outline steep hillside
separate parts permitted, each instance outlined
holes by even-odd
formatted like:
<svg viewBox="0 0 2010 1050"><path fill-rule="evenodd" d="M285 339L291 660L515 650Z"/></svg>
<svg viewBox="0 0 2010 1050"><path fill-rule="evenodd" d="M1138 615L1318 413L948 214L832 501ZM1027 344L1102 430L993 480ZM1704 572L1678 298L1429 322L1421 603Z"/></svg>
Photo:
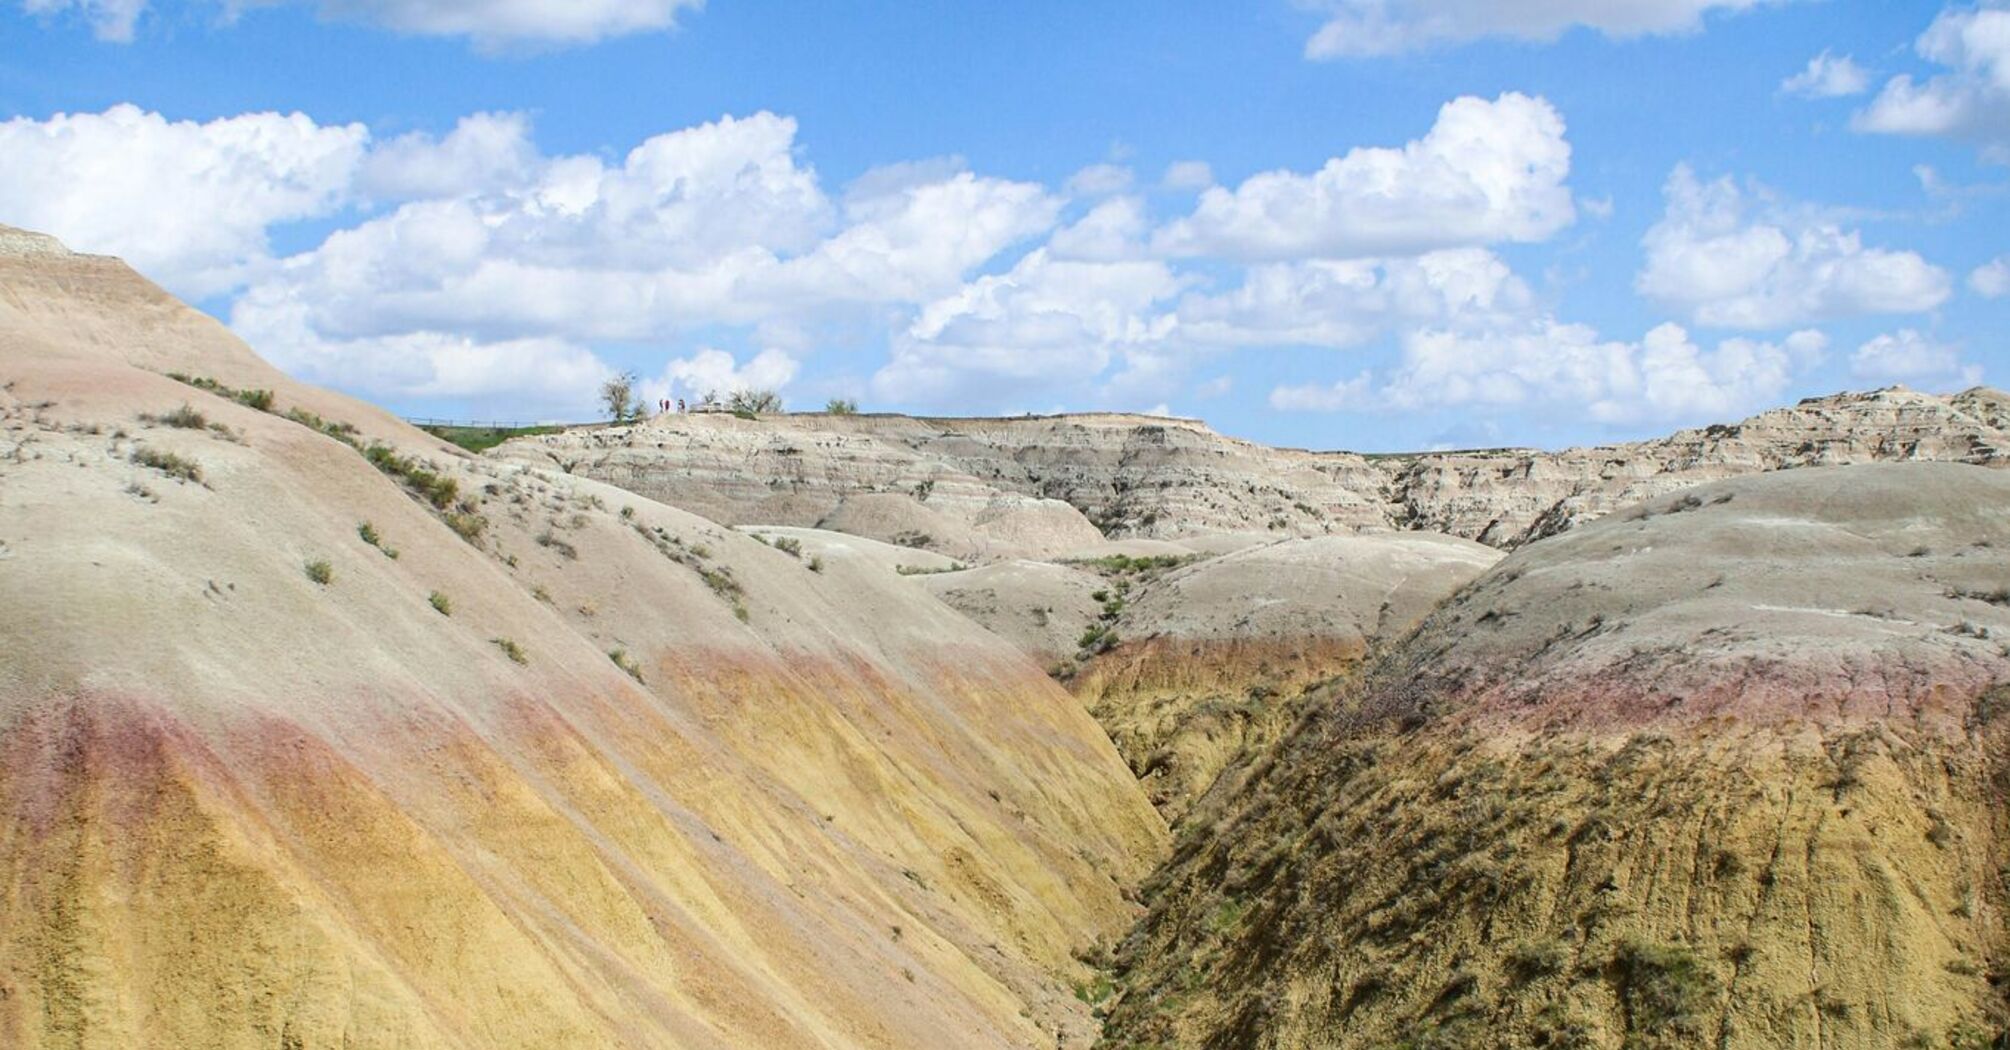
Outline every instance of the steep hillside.
<svg viewBox="0 0 2010 1050"><path fill-rule="evenodd" d="M11 1048L860 1047L1079 1045L1093 1036L1072 953L1135 917L1125 894L1162 847L1163 827L1099 728L1036 664L864 559L800 557L691 514L582 478L466 456L366 406L286 381L225 332L118 264L0 229L0 756L0 1044Z"/></svg>
<svg viewBox="0 0 2010 1050"><path fill-rule="evenodd" d="M1178 538L1253 532L1281 538L1392 528L1438 531L1508 549L1635 502L1708 481L1791 467L1919 459L2001 465L2010 460L2010 398L1983 388L1949 398L1892 389L1812 399L1735 424L1683 431L1665 439L1553 452L1505 450L1368 457L1272 448L1216 434L1198 421L1109 414L987 419L801 414L745 420L716 414L666 415L635 426L591 428L512 441L492 454L604 480L732 524L822 526L892 541L928 541L958 558L1049 557L1094 541L1089 521L1112 537Z"/></svg>
<svg viewBox="0 0 2010 1050"><path fill-rule="evenodd" d="M1793 470L1714 484L1657 500L1520 549L1445 605L1356 682L1333 688L1281 742L1189 817L1173 859L1149 888L1152 912L1120 949L1108 1045L1243 1047L1981 1047L2004 1027L2006 807L2010 696L2010 474L1970 466L1910 464Z"/></svg>

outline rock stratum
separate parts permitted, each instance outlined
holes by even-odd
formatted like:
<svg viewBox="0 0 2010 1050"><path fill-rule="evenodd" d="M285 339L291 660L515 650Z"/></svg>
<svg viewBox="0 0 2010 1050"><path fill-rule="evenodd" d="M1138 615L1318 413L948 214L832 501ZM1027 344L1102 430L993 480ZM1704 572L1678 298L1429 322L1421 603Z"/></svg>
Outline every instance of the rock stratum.
<svg viewBox="0 0 2010 1050"><path fill-rule="evenodd" d="M1780 471L1668 495L1520 549L1480 577L1357 676L1326 689L1274 746L1224 776L1186 821L1173 857L1147 891L1153 910L1118 951L1110 1047L1950 1047L1990 1045L2004 1026L2006 801L2010 764L2010 474L1966 465L1908 463Z"/></svg>
<svg viewBox="0 0 2010 1050"><path fill-rule="evenodd" d="M1086 1044L1095 1025L1068 986L1086 973L1073 952L1135 918L1127 893L1162 848L1164 827L1096 722L1022 654L865 559L807 561L693 514L588 479L467 456L366 405L288 381L220 328L113 261L0 229L0 865L0 1044L11 1048L1024 1047Z"/></svg>
<svg viewBox="0 0 2010 1050"><path fill-rule="evenodd" d="M728 414L670 414L632 425L580 429L511 441L494 455L606 481L729 523L825 527L938 550L961 559L1050 558L1107 536L1171 539L1245 532L1287 537L1397 528L1441 532L1504 548L1515 547L1633 503L1698 484L1791 467L1925 460L2000 466L2010 462L2010 396L1984 387L1945 397L1894 388L1812 399L1737 423L1683 431L1663 439L1560 451L1499 450L1378 456L1272 448L1216 434L1199 421L1113 414L987 419L805 414L740 419Z"/></svg>

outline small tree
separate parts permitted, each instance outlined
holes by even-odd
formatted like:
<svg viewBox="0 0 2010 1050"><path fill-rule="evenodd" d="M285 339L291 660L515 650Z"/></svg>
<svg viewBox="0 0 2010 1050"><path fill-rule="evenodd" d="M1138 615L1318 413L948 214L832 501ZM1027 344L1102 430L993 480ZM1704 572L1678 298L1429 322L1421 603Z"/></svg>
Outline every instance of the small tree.
<svg viewBox="0 0 2010 1050"><path fill-rule="evenodd" d="M740 389L734 391L728 398L727 407L734 412L761 414L778 413L783 410L782 400L775 391L768 389Z"/></svg>
<svg viewBox="0 0 2010 1050"><path fill-rule="evenodd" d="M858 410L857 401L841 398L833 398L826 403L825 412L832 415L849 415L856 414Z"/></svg>
<svg viewBox="0 0 2010 1050"><path fill-rule="evenodd" d="M634 386L637 378L632 371L625 371L609 378L602 385L600 392L601 405L613 421L620 422L640 414L640 406L634 402Z"/></svg>

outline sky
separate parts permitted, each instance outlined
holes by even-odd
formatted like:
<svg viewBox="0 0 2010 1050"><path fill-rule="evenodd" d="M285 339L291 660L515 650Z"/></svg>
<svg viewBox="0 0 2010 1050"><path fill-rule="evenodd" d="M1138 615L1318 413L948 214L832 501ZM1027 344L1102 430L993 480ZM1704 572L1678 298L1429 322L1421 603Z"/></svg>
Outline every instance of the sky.
<svg viewBox="0 0 2010 1050"><path fill-rule="evenodd" d="M112 253L224 322L288 373L419 416L480 420L588 420L607 376L632 371L647 400L772 387L796 410L847 397L867 410L963 415L1118 409L1205 418L1220 431L1274 444L1369 451L1606 442L1738 418L1807 396L1896 384L1942 393L2010 378L2010 0L1298 0L963 3L695 0L0 0L0 222L54 234L77 250Z"/></svg>

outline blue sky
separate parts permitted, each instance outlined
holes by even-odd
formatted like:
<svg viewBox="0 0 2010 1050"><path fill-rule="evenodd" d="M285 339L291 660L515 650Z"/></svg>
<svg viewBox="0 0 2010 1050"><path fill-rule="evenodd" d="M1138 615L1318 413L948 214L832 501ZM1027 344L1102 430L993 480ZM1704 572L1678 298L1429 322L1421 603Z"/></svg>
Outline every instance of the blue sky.
<svg viewBox="0 0 2010 1050"><path fill-rule="evenodd" d="M1508 443L1550 446L1642 436L1743 415L1807 395L1899 383L1936 391L2005 380L2010 266L2010 6L1837 0L1258 0L1249 4L833 4L666 0L297 0L236 8L207 0L0 0L0 221L48 230L80 249L115 252L230 324L284 369L409 413L464 418L586 418L601 377L632 368L653 397L764 384L804 409L846 395L871 408L950 414L1118 408L1201 416L1226 432L1274 443L1371 450Z"/></svg>

